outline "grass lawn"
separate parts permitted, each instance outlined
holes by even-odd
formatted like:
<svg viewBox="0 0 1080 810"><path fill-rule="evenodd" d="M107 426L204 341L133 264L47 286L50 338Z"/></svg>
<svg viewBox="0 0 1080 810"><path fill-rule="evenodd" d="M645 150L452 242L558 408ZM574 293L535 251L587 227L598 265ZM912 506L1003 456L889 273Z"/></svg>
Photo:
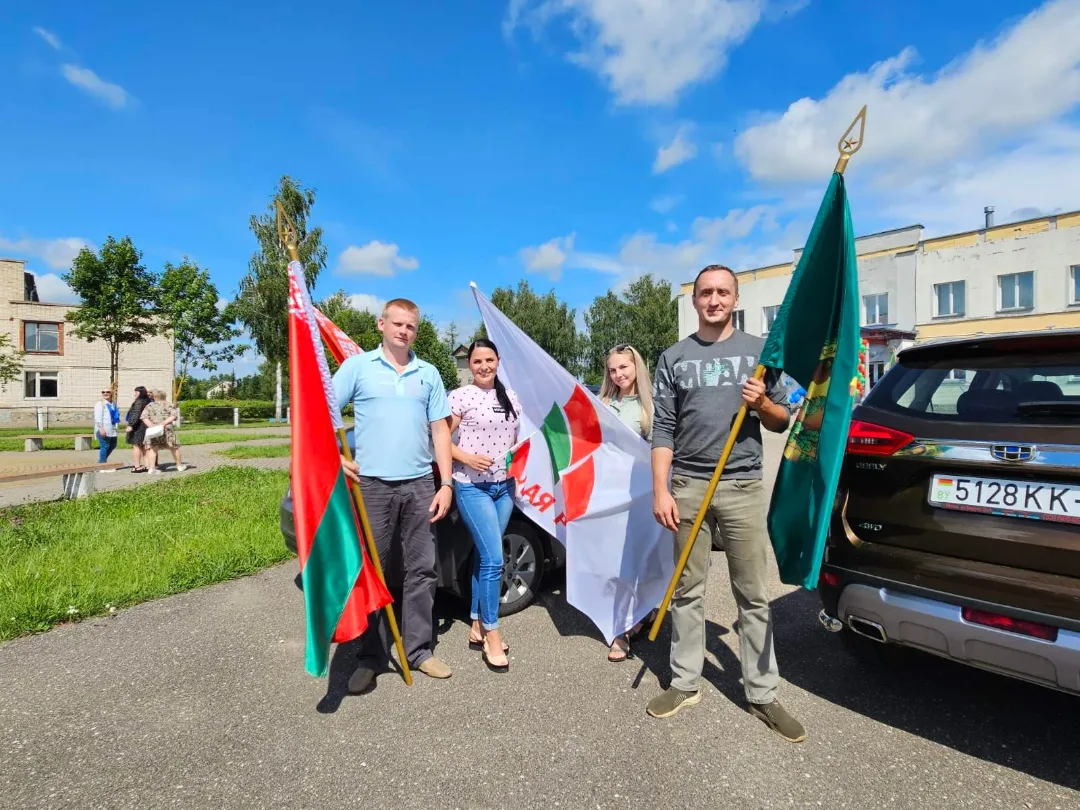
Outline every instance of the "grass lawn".
<svg viewBox="0 0 1080 810"><path fill-rule="evenodd" d="M0 510L0 640L49 629L57 623L111 612L110 608L119 608L256 572L291 556L285 547L278 526L277 506L288 485L288 473L237 467L223 467L203 474L135 489L100 493L84 500L45 503Z"/></svg>
<svg viewBox="0 0 1080 810"><path fill-rule="evenodd" d="M259 446L243 445L232 446L223 450L215 451L215 455L222 456L233 459L280 458L289 456L291 451L291 444L280 444L276 445L263 445Z"/></svg>

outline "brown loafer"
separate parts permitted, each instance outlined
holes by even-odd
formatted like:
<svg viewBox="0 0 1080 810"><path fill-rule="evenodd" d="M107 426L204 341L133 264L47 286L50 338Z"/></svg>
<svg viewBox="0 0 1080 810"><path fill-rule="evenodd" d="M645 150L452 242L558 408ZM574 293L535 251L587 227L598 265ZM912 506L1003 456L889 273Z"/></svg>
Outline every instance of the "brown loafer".
<svg viewBox="0 0 1080 810"><path fill-rule="evenodd" d="M436 657L432 656L421 663L417 668L421 672L429 677L436 679L449 679L452 675L452 670L448 665Z"/></svg>

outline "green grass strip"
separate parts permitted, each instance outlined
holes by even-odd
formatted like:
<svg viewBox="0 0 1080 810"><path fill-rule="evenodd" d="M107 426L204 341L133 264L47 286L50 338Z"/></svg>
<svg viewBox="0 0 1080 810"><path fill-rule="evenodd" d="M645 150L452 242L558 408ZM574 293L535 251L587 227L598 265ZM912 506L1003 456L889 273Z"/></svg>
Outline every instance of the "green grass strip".
<svg viewBox="0 0 1080 810"><path fill-rule="evenodd" d="M223 467L206 473L129 490L99 493L87 499L38 504L0 510L0 640L48 629L58 623L104 614L123 607L254 573L292 556L285 547L278 526L278 506L288 484L288 473L241 467Z"/></svg>
<svg viewBox="0 0 1080 810"><path fill-rule="evenodd" d="M227 448L223 450L215 451L215 455L226 457L232 459L280 458L289 456L291 452L291 444L279 444L277 445L260 445L256 446L246 445L239 445Z"/></svg>

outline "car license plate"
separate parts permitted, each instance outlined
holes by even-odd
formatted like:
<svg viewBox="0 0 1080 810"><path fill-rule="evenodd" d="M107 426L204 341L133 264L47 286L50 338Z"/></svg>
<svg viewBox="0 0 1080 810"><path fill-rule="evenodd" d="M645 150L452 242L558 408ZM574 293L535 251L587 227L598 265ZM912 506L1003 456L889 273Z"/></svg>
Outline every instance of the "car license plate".
<svg viewBox="0 0 1080 810"><path fill-rule="evenodd" d="M1061 522L1080 523L1080 486L1067 484L934 474L927 499L931 505L942 508Z"/></svg>

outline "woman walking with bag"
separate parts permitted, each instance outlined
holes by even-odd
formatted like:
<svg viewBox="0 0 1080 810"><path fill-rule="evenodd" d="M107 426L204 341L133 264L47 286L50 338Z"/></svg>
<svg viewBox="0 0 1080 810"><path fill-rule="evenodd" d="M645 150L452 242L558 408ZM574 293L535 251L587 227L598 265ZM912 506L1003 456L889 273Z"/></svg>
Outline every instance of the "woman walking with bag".
<svg viewBox="0 0 1080 810"><path fill-rule="evenodd" d="M140 473L147 472L147 468L142 465L146 426L142 420L143 412L151 400L144 385L135 388L136 397L127 413L125 421L128 426L126 430L126 442L132 447L133 457L132 473Z"/></svg>
<svg viewBox="0 0 1080 810"><path fill-rule="evenodd" d="M468 349L468 364L473 376L473 383L450 392L451 431L457 431L457 440L452 449L454 490L459 514L473 536L475 551L472 578L470 649L481 649L485 664L495 672L505 672L509 670L508 647L502 640L498 627L498 618L503 562L502 538L513 510L512 481L507 479L506 455L517 442L520 407L516 394L504 386L497 376L499 357L495 343L479 338Z"/></svg>
<svg viewBox="0 0 1080 810"><path fill-rule="evenodd" d="M161 472L157 465L159 450L167 448L172 453L177 471L182 472L188 468L181 462L179 445L176 436L175 424L178 419L178 412L176 408L167 406L165 392L156 389L153 393L153 400L143 411L143 422L145 426L144 452L147 459L150 474L157 474Z"/></svg>
<svg viewBox="0 0 1080 810"><path fill-rule="evenodd" d="M647 441L651 439L653 412L652 383L647 367L638 351L630 344L618 344L607 353L606 370L599 398L626 425ZM645 623L651 622L655 615L655 611L643 622L638 624L628 633L613 639L607 658L612 662L624 662L629 656L631 639L640 632Z"/></svg>

